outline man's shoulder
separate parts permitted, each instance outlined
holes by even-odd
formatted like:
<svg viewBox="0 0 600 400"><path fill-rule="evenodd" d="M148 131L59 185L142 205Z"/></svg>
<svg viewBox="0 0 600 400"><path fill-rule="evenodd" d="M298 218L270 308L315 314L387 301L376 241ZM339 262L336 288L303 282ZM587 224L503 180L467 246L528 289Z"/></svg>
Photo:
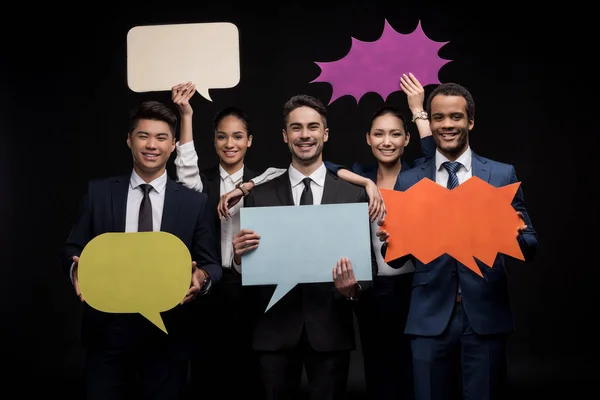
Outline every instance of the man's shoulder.
<svg viewBox="0 0 600 400"><path fill-rule="evenodd" d="M485 157L482 156L475 153L472 153L472 159L476 160L481 163L483 164L487 164L491 166L496 169L504 169L509 170L514 168L514 166L513 165L508 163L495 160Z"/></svg>

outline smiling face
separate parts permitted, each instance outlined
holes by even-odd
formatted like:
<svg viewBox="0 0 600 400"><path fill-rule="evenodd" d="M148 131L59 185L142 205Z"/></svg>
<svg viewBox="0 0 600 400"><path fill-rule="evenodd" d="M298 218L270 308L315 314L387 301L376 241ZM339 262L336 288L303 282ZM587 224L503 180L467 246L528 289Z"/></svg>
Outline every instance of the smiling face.
<svg viewBox="0 0 600 400"><path fill-rule="evenodd" d="M322 163L322 152L324 144L328 139L328 131L320 114L313 108L306 106L301 106L290 112L287 121L286 127L283 131L283 140L288 146L292 155L292 163L305 166Z"/></svg>
<svg viewBox="0 0 600 400"><path fill-rule="evenodd" d="M366 136L367 142L371 148L374 156L379 162L388 165L392 165L399 162L406 146L408 145L410 137L407 131L405 132L403 120L390 113L386 113L373 119L370 130Z"/></svg>
<svg viewBox="0 0 600 400"><path fill-rule="evenodd" d="M465 98L461 96L446 95L438 94L431 101L430 125L434 140L439 151L450 160L454 162L467 148L469 131L474 127L474 120L468 118L467 107L467 102Z"/></svg>
<svg viewBox="0 0 600 400"><path fill-rule="evenodd" d="M228 115L220 120L216 127L215 139L214 142L216 151L220 160L221 166L230 174L235 172L243 166L244 158L248 147L251 147L252 141L252 137L248 132L245 122L233 115Z"/></svg>
<svg viewBox="0 0 600 400"><path fill-rule="evenodd" d="M175 149L175 137L168 123L163 121L148 119L140 119L133 131L128 134L127 144L131 151L133 159L134 169L139 176L147 182L149 182L159 177L165 171L166 165L171 154Z"/></svg>

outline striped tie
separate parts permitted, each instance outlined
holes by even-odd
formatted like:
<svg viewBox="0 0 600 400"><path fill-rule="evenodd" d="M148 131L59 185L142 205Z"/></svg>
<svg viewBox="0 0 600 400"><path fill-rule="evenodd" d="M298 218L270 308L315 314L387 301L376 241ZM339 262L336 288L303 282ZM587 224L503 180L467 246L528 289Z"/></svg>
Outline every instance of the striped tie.
<svg viewBox="0 0 600 400"><path fill-rule="evenodd" d="M457 162L445 162L441 165L448 171L449 177L447 183L447 187L448 189L452 189L459 185L458 177L457 177L456 173L458 170L462 165L461 163Z"/></svg>

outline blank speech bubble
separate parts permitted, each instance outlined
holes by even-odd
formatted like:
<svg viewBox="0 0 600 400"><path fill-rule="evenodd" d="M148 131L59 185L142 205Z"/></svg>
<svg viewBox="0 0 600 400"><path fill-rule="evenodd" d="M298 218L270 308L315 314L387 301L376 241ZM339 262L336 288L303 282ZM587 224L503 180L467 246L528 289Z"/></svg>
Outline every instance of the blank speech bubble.
<svg viewBox="0 0 600 400"><path fill-rule="evenodd" d="M243 268L242 286L277 284L275 290L264 312L266 312L299 283L333 282L332 271L339 259L346 256L350 259L356 280L361 281L372 281L370 234L370 226L367 202L362 203L328 204L301 206L277 206L240 208L240 224L242 228L253 230L260 235L260 243L256 250L246 253L242 257Z"/></svg>
<svg viewBox="0 0 600 400"><path fill-rule="evenodd" d="M110 313L139 313L167 334L167 330L159 313L171 309L182 301L190 287L192 268L191 254L185 245L178 237L166 232L136 232L134 233L107 233L97 236L86 245L80 256L78 271L79 288L85 301L92 307L100 311Z"/></svg>
<svg viewBox="0 0 600 400"><path fill-rule="evenodd" d="M205 98L212 101L209 95L209 89L235 87L240 81L239 38L238 28L233 23L196 23L188 24L138 26L131 28L127 35L127 76L129 88L136 92L161 91L169 90L178 83L193 82L198 92Z"/></svg>

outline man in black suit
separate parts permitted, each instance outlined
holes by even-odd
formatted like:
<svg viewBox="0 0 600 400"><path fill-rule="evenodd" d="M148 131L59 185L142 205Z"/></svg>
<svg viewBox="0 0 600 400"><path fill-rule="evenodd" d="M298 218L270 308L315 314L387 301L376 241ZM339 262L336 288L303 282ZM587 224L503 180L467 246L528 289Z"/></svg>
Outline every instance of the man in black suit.
<svg viewBox="0 0 600 400"><path fill-rule="evenodd" d="M311 399L344 399L348 377L350 353L355 347L355 337L353 321L353 303L359 296L361 287L355 280L350 260L343 258L333 269L334 283L319 283L299 284L268 310L264 312L274 290L273 286L255 286L255 291L253 348L258 352L261 376L267 400L295 399L299 391L303 365L306 369ZM292 162L287 172L266 183L256 186L246 199L245 207L369 202L364 188L343 181L327 170L322 160L323 145L328 139L326 108L319 100L304 94L291 98L284 106L284 121L283 138L292 153ZM241 255L258 248L259 233L243 229L235 235L232 243L235 251L234 264L241 271ZM365 214L366 222L370 218Z"/></svg>
<svg viewBox="0 0 600 400"><path fill-rule="evenodd" d="M86 347L85 382L86 399L128 399L134 397L132 389L144 399L180 399L186 383L189 359L195 345L216 346L216 343L203 342L202 332L192 329L191 320L203 317L192 312L191 304L197 295L207 293L211 285L219 281L222 275L217 252L214 227L206 195L186 188L170 179L165 168L170 155L175 148L176 115L162 103L149 101L141 104L132 114L127 140L133 159L133 170L130 175L89 181L87 192L80 205L75 222L61 252L61 262L64 270L70 277L77 295L84 304L82 323L82 344ZM165 231L177 236L188 248L193 258L191 286L181 304L161 314L168 336L139 314L115 314L98 311L88 305L80 292L78 282L78 261L83 248L95 237L107 232L135 232L140 231Z"/></svg>

